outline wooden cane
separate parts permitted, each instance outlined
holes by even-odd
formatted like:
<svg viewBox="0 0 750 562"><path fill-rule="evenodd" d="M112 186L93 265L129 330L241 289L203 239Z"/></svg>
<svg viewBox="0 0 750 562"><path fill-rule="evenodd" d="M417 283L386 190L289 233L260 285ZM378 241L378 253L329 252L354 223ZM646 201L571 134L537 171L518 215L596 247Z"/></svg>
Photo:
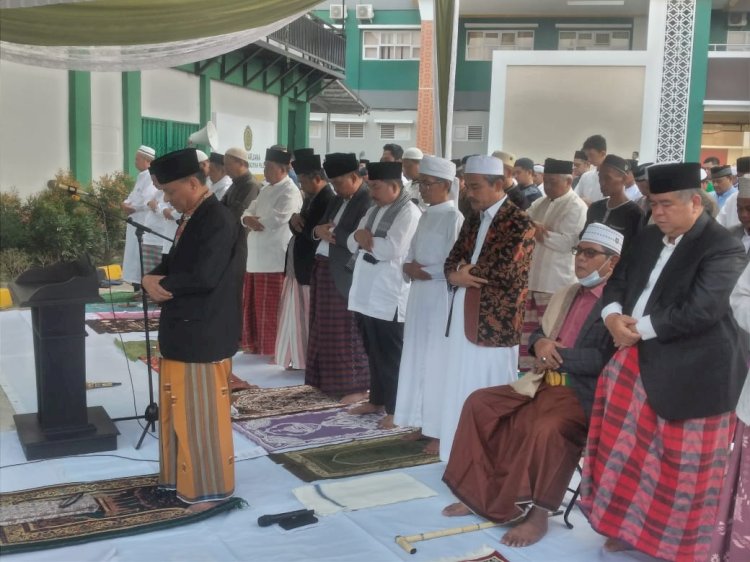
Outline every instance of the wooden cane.
<svg viewBox="0 0 750 562"><path fill-rule="evenodd" d="M414 554L418 550L410 543L455 535L492 528L501 525L490 521L485 522L464 526L406 536L395 536L395 542L404 550L410 554Z"/></svg>

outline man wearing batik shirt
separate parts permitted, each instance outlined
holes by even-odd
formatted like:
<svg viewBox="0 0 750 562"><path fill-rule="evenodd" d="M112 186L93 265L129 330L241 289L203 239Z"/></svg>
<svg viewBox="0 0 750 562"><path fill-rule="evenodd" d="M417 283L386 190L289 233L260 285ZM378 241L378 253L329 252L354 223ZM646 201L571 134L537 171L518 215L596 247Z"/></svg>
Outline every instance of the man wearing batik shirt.
<svg viewBox="0 0 750 562"><path fill-rule="evenodd" d="M745 253L742 244L704 212L700 191L700 165L696 163L652 165L648 171L653 221L634 241L635 250L624 256L604 290L602 316L618 350L601 374L595 395L581 485L581 506L595 530L608 538L604 548L614 551L632 548L658 558L688 562L706 559L735 422L734 411L747 370L747 346L732 315L728 298L745 266Z"/></svg>

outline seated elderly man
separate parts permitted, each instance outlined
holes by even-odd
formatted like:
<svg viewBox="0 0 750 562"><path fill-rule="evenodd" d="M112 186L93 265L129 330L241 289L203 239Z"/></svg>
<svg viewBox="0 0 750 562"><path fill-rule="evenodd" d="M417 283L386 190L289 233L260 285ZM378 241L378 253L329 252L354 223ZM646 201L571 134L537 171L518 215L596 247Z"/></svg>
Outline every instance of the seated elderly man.
<svg viewBox="0 0 750 562"><path fill-rule="evenodd" d="M515 383L475 391L465 402L449 460L443 479L462 503L451 504L442 511L447 516L467 515L473 512L497 523L521 522L504 535L501 542L509 546L522 547L538 542L546 533L548 516L559 508L585 445L589 418L598 376L615 349L601 318L601 297L605 284L618 260L624 239L622 234L602 224L592 223L585 230L578 245L574 248L577 283L565 287L554 294L543 318L542 327L533 334L529 345L536 358L536 368Z"/></svg>

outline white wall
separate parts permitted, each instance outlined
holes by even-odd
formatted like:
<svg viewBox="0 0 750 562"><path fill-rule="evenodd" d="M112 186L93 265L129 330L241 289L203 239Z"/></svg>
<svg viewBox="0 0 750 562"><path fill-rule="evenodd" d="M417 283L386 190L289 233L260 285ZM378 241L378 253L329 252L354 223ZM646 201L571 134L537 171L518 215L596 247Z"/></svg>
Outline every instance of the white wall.
<svg viewBox="0 0 750 562"><path fill-rule="evenodd" d="M180 71L169 69L141 71L141 89L142 116L146 117L192 123L199 123L200 116L199 83L199 77Z"/></svg>
<svg viewBox="0 0 750 562"><path fill-rule="evenodd" d="M91 79L92 169L92 179L96 180L103 175L123 169L122 85L121 72L91 72Z"/></svg>
<svg viewBox="0 0 750 562"><path fill-rule="evenodd" d="M489 112L485 111L457 111L453 113L453 127L468 125L482 125L484 128L484 136L482 141L459 141L454 139L452 143L452 158L461 158L464 156L478 154L487 154L493 151L488 148L488 134Z"/></svg>
<svg viewBox="0 0 750 562"><path fill-rule="evenodd" d="M219 140L218 152L224 152L231 147L245 147L244 134L246 127L250 127L253 139L252 145L249 151L251 171L254 174L262 174L266 148L277 143L278 97L219 82L211 81L211 102L212 120L217 129Z"/></svg>
<svg viewBox="0 0 750 562"><path fill-rule="evenodd" d="M36 192L46 187L46 183L60 169L67 170L69 166L68 133L68 71L45 69L0 60L0 121L2 128L0 139L0 187L3 191L15 188L23 196Z"/></svg>

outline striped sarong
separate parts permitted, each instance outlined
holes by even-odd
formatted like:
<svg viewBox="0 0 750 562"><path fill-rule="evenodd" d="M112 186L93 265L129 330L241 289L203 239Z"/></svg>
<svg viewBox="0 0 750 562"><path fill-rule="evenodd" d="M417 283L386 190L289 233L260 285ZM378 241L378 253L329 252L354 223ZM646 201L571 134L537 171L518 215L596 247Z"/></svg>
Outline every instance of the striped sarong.
<svg viewBox="0 0 750 562"><path fill-rule="evenodd" d="M279 306L284 278L284 273L245 273L243 292L243 325L241 346L243 351L254 354L267 355L274 355L278 324Z"/></svg>
<svg viewBox="0 0 750 562"><path fill-rule="evenodd" d="M322 256L316 256L312 272L310 292L310 324L305 379L305 384L317 387L327 394L338 396L361 392L368 390L370 377L368 362L361 335L354 313L348 310L348 304L336 288L329 268L328 259Z"/></svg>
<svg viewBox="0 0 750 562"><path fill-rule="evenodd" d="M648 403L640 376L637 346L617 351L600 376L594 402L581 484L581 507L596 531L608 537L618 539L651 556L669 560L689 562L706 560L716 520L717 509L735 423L734 413L671 422L658 417Z"/></svg>
<svg viewBox="0 0 750 562"><path fill-rule="evenodd" d="M308 338L310 287L299 284L293 274L288 274L284 280L278 318L279 318L275 349L275 363L286 368L290 366L295 369L305 369Z"/></svg>
<svg viewBox="0 0 750 562"><path fill-rule="evenodd" d="M162 245L151 245L143 244L142 249L143 247L144 274L148 274L160 264L162 260Z"/></svg>
<svg viewBox="0 0 750 562"><path fill-rule="evenodd" d="M524 315L524 320L519 351L519 369L521 372L531 370L534 366L534 357L530 355L528 348L528 344L531 334L541 326L542 319L553 294L533 291L530 291L526 304Z"/></svg>
<svg viewBox="0 0 750 562"><path fill-rule="evenodd" d="M230 410L229 378L231 374L231 358L217 363L187 363L162 358L159 373L160 378L159 393L160 468L159 487L176 490L179 499L189 503L216 500L230 497L234 491L234 456Z"/></svg>

